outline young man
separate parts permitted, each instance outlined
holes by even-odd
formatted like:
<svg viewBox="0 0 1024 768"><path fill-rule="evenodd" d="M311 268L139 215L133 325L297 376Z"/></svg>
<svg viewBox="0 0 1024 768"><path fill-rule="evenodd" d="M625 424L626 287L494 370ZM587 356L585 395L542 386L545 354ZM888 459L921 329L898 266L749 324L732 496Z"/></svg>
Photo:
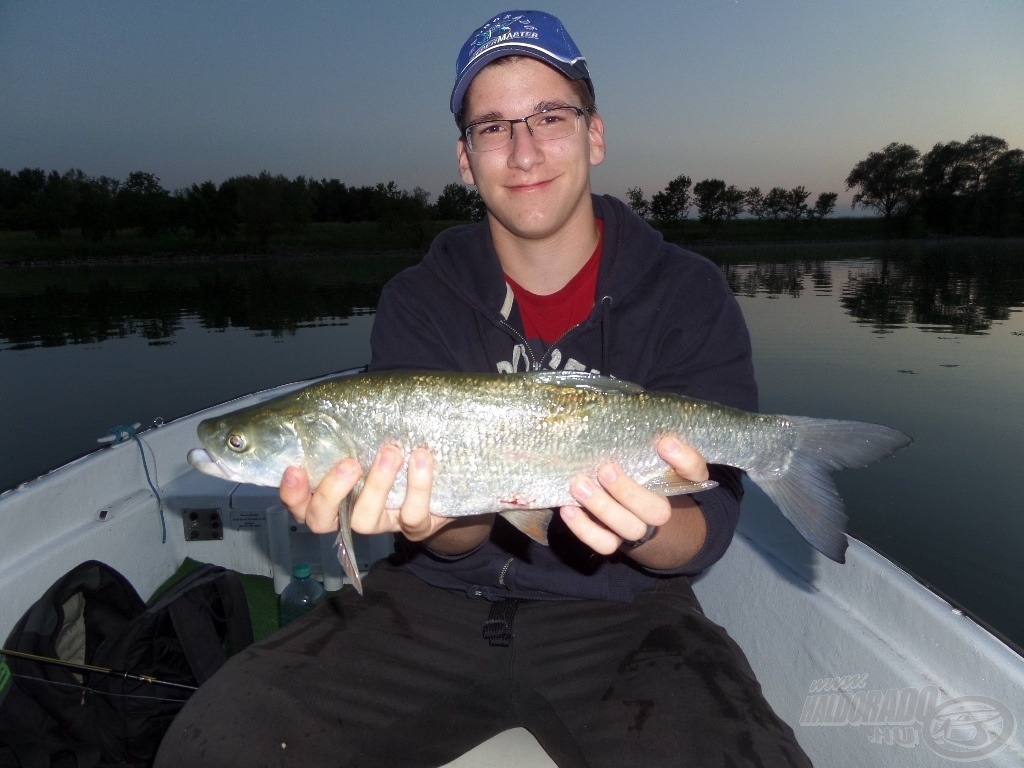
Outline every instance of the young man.
<svg viewBox="0 0 1024 768"><path fill-rule="evenodd" d="M704 617L688 580L723 555L735 528L742 489L737 470L707 465L699 454L670 436L657 445L661 457L686 479L719 481L712 491L666 499L637 484L612 462L597 469L598 482L577 477L571 491L580 505L561 509L549 529L550 548L537 545L493 515L454 519L430 514L432 458L427 450L382 446L353 507L353 529L364 533L397 532L397 555L370 570L362 599L351 590L234 659L188 703L165 740L157 764L431 766L446 763L494 734L518 725L528 728L560 766L809 765L789 728L772 713L742 653L725 632ZM459 124L458 165L463 181L476 186L488 209L486 222L443 232L421 264L395 277L382 294L372 338L372 368L484 371L593 370L644 385L753 410L757 401L746 327L720 271L711 262L669 244L618 200L590 193L590 170L605 158L604 130L586 63L559 20L538 11L501 13L474 33L460 53L450 106ZM296 519L318 532L337 528L338 505L362 476L357 463L346 460L311 494L304 472L292 467L282 480L281 497ZM385 508L387 493L400 471L408 471L408 491L401 509Z"/></svg>

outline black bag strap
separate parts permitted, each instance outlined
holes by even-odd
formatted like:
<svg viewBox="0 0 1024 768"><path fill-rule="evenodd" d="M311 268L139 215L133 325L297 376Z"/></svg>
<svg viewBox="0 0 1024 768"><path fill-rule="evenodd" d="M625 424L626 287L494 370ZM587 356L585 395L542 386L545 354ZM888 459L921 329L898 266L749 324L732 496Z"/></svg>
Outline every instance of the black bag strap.
<svg viewBox="0 0 1024 768"><path fill-rule="evenodd" d="M226 636L231 654L236 653L248 646L254 641L254 637L247 599L243 586L237 576L230 571L225 571L222 577L214 582L220 594L222 604L225 608Z"/></svg>
<svg viewBox="0 0 1024 768"><path fill-rule="evenodd" d="M219 566L205 565L182 579L150 609L155 611L166 607L180 645L198 684L205 683L223 664L229 655L223 650L215 619L225 625L225 638L231 653L236 653L253 642L253 634L244 589L236 575ZM210 583L219 599L212 601L190 596L179 599L196 588ZM222 614L213 615L217 602L222 607Z"/></svg>

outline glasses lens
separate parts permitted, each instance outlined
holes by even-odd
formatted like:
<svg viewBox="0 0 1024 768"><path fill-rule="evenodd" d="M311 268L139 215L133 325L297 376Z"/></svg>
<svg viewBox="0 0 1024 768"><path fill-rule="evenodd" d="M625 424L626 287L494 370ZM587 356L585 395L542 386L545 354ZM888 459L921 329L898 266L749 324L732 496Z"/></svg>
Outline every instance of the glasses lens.
<svg viewBox="0 0 1024 768"><path fill-rule="evenodd" d="M556 108L530 116L527 121L535 138L539 140L554 140L567 137L576 133L578 128L578 112L572 108Z"/></svg>
<svg viewBox="0 0 1024 768"><path fill-rule="evenodd" d="M500 148L510 142L511 130L511 124L507 121L498 120L479 123L469 126L466 130L466 135L470 148L475 151L487 151Z"/></svg>

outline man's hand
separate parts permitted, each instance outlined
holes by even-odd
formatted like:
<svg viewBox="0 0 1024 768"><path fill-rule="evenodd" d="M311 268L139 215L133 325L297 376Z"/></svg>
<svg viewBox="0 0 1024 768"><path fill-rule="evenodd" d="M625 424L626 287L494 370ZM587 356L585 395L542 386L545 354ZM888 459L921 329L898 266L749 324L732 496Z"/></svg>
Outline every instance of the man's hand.
<svg viewBox="0 0 1024 768"><path fill-rule="evenodd" d="M649 490L628 477L617 464L609 463L600 467L597 474L598 483L587 477L575 477L570 491L581 507L567 506L560 510L562 518L575 535L598 553L609 555L614 553L626 542L637 541L646 534L649 525L657 527L656 533L649 541L626 552L637 562L657 569L673 569L684 565L700 550L706 535L706 523L698 505L687 494L668 498ZM658 455L682 477L697 482L707 481L709 475L706 462L697 451L674 438L667 437L658 442Z"/></svg>
<svg viewBox="0 0 1024 768"><path fill-rule="evenodd" d="M433 480L433 458L427 448L418 448L412 451L408 461L407 492L401 507L397 509L386 507L387 497L405 463L403 451L394 445L385 445L380 448L350 511L352 530L360 534L401 533L412 541L423 541L432 548L447 554L457 554L471 549L485 539L493 522L493 515L459 519L430 514L430 503ZM363 475L360 465L353 459L345 459L327 474L314 492L310 491L308 477L305 471L297 467L286 469L279 491L282 502L297 521L306 524L313 533L325 533L339 530L339 508ZM436 535L445 528L443 535Z"/></svg>
<svg viewBox="0 0 1024 768"><path fill-rule="evenodd" d="M387 497L405 462L403 452L395 446L386 445L381 447L365 479L363 487L351 509L351 522L353 531L364 534L402 532L409 540L418 541L428 537L448 523L451 519L431 515L429 511L433 462L430 452L424 448L415 449L409 457L407 493L400 509L386 508ZM310 493L308 477L304 470L292 466L285 472L280 489L281 500L298 522L305 523L315 534L337 530L339 509L362 475L362 469L354 459L345 459L324 477L315 492Z"/></svg>

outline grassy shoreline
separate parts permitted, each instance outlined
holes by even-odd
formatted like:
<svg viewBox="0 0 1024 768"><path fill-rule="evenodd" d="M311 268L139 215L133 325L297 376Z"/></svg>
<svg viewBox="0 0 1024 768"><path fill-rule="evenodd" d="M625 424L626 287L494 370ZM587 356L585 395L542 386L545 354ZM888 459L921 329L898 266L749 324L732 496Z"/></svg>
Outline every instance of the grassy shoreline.
<svg viewBox="0 0 1024 768"><path fill-rule="evenodd" d="M386 228L375 222L310 224L301 231L276 237L266 250L261 251L253 240L240 235L214 242L196 239L183 230L145 239L133 230L123 230L99 243L89 242L77 231L64 231L58 239L41 240L32 232L0 232L0 266L57 266L150 263L177 263L295 258L313 256L333 256L407 253L425 253L432 239L441 231L460 222L426 221L415 238L410 238L409 232ZM807 222L743 220L722 223L713 228L698 221L689 221L660 228L667 240L695 250L735 245L805 243L880 242L893 239L900 240L934 239L922 231L895 238L887 237L881 218L851 218Z"/></svg>

